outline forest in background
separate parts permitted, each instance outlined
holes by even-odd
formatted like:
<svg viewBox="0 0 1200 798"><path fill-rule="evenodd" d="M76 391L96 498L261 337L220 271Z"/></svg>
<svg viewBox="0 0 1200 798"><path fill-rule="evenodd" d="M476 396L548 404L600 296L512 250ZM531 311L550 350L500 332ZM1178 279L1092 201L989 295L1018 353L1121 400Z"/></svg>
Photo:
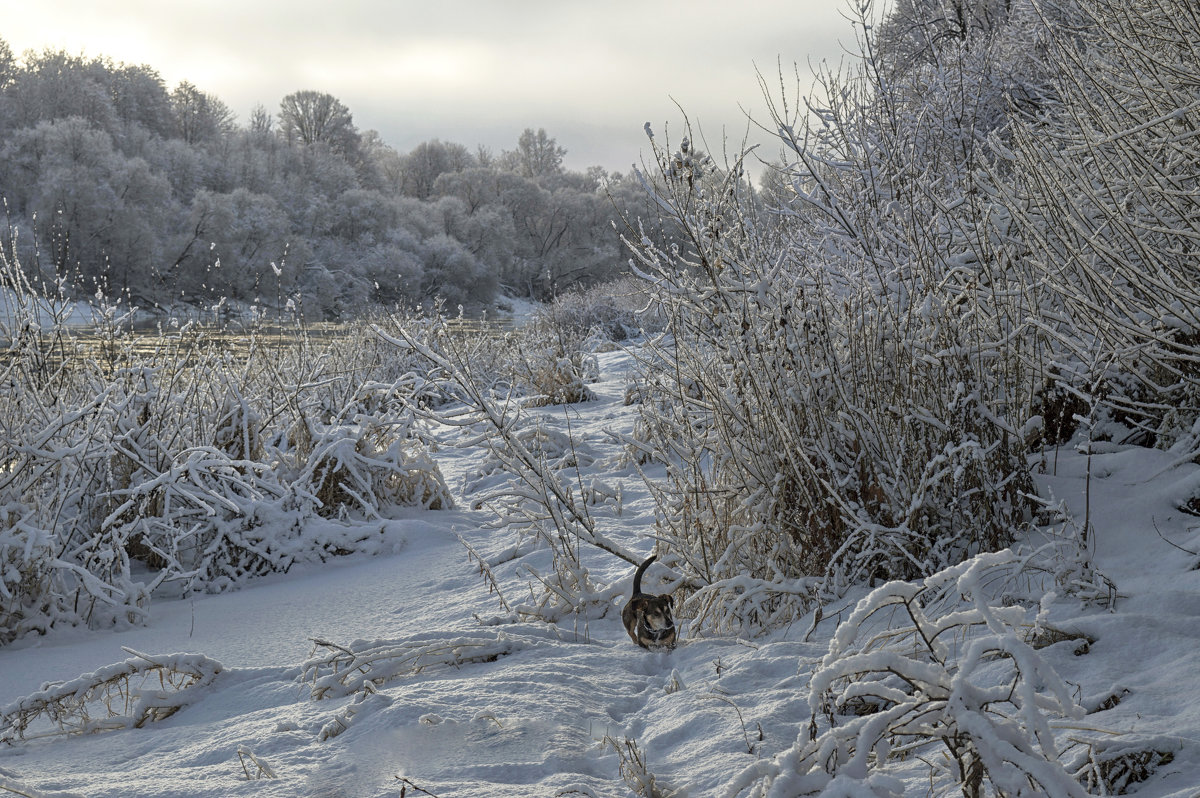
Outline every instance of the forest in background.
<svg viewBox="0 0 1200 798"><path fill-rule="evenodd" d="M487 308L499 293L542 300L610 278L627 269L613 218L639 209L645 195L632 175L610 174L598 166L579 173L563 168L564 148L543 129L525 129L512 149L498 153L434 139L400 154L373 132L357 129L350 109L330 94L302 89L284 97L274 112L259 104L243 124L221 99L186 81L170 89L153 68L52 50L17 55L0 39L0 197L6 201L9 255L56 296L104 296L146 309L214 304L223 299L277 313L289 307L311 319L348 317L371 305L431 303L435 298L473 310Z"/></svg>

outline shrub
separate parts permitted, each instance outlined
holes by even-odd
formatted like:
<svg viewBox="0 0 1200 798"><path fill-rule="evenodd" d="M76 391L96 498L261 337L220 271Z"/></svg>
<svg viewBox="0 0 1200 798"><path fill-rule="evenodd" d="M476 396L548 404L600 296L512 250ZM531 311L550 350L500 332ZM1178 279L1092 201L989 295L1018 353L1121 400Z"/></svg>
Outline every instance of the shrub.
<svg viewBox="0 0 1200 798"><path fill-rule="evenodd" d="M701 591L689 604L712 625L748 631L805 609L818 588L836 593L865 579L917 579L984 551L1005 547L1034 516L1023 433L1037 382L1018 354L1037 342L1018 336L1006 319L1017 314L1025 295L999 278L975 279L993 235L981 211L940 211L964 186L937 179L900 158L917 133L862 96L830 89L833 120L846 120L812 132L813 145L784 132L796 160L782 173L799 199L766 215L736 165L719 171L684 138L676 151L654 143L659 173L648 183L686 240L671 252L644 243L638 250L638 272L651 283L670 335L653 343L646 367L657 378L644 389L642 436L668 467L659 489L667 508L661 535L684 560ZM869 151L858 145L865 128L874 137Z"/></svg>
<svg viewBox="0 0 1200 798"><path fill-rule="evenodd" d="M14 317L0 318L0 334L11 334L0 373L8 389L0 393L0 643L62 624L101 626L142 622L151 595L169 578L188 590L225 590L263 573L287 571L294 563L380 549L378 525L361 525L401 503L430 508L451 506L450 494L414 425L409 399L427 399L426 382L366 324L331 330L251 328L241 335L189 325L135 336L116 306L100 307L101 326L93 333L66 326L66 311L16 293ZM20 266L0 249L0 279L27 290ZM139 565L150 569L149 577L135 578ZM415 335L423 324L409 316Z"/></svg>
<svg viewBox="0 0 1200 798"><path fill-rule="evenodd" d="M836 629L825 657L812 674L809 690L810 728L791 749L768 763L748 767L736 781L730 795L790 796L839 794L838 786L860 785L856 794L893 798L904 794L899 776L917 760L928 765L930 788L936 792L959 790L968 798L990 795L1034 795L1081 798L1086 794L1062 760L1051 722L1057 718L1080 718L1085 713L1071 698L1071 689L1025 640L1026 609L1018 604L995 606L1005 588L1031 576L1026 566L1047 552L1019 554L1008 551L984 554L915 583L891 581L868 594Z"/></svg>

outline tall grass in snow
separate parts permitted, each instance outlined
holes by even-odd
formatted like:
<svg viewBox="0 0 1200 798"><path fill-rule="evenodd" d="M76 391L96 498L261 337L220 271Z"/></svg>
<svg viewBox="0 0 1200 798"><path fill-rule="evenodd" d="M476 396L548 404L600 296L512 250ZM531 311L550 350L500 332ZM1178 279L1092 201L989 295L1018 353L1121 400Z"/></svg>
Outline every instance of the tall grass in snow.
<svg viewBox="0 0 1200 798"><path fill-rule="evenodd" d="M0 330L6 346L0 366L0 579L0 642L59 624L109 625L141 622L152 593L171 582L173 591L225 590L259 574L288 570L293 564L356 552L374 552L387 545L382 530L383 509L393 504L447 507L452 499L403 401L420 385L364 325L323 341L298 330L285 340L252 330L238 340L190 326L149 336L132 336L118 315L109 313L96 336L83 336L39 310L39 303L21 299ZM21 263L0 255L5 285L22 286Z"/></svg>

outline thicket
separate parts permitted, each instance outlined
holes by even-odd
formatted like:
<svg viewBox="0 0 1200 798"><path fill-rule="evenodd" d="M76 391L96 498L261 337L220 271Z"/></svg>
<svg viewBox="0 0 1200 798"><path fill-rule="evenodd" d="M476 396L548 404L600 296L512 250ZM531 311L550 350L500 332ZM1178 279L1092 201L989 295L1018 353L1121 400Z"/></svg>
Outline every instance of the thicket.
<svg viewBox="0 0 1200 798"><path fill-rule="evenodd" d="M718 170L688 128L678 141L653 140L657 168L643 180L680 242L668 248L634 234L628 238L671 334L650 348L636 449L662 461L660 547L674 557L694 592L686 606L712 628L751 631L789 620L825 596L867 581L920 578L1009 544L1034 523L1041 508L1030 477L1039 453L1076 435L1175 446L1185 457L1196 454L1196 275L1196 10L1178 2L901 3L885 16L868 1L856 5L859 57L820 75L818 92L802 101L762 79L782 153L758 192L742 177L744 158Z"/></svg>
<svg viewBox="0 0 1200 798"><path fill-rule="evenodd" d="M0 255L0 284L16 302L0 322L0 336L9 343L0 360L0 583L0 643L61 624L101 626L142 622L152 594L227 590L256 576L356 552L377 553L396 543L386 535L386 508L404 504L434 509L452 506L452 499L407 403L424 396L424 382L366 325L333 329L258 327L241 334L224 334L190 325L135 336L113 306L98 333L84 335L63 324L64 304L35 299L19 265ZM421 321L407 317L402 321L418 334Z"/></svg>

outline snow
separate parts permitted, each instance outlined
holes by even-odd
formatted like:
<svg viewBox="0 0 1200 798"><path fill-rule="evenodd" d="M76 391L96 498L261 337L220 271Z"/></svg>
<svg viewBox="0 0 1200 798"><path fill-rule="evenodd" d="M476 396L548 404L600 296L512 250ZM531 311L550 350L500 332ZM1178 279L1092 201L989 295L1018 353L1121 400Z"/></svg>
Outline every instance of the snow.
<svg viewBox="0 0 1200 798"><path fill-rule="evenodd" d="M764 773L786 770L790 750L809 735L809 675L837 661L854 641L855 622L868 618L865 588L826 608L819 623L807 617L758 639L700 636L681 624L682 643L672 651L645 651L632 645L620 623L618 601L603 618L558 624L501 622L499 605L457 536L490 558L512 548L513 542L489 525L493 515L461 499L455 511L398 511L386 522L387 554L305 566L258 580L236 592L153 602L146 625L115 631L59 630L0 648L0 709L53 685L113 671L135 652L157 659L189 652L220 662L220 670L172 716L139 727L0 743L0 790L47 796L394 796L430 793L439 796L632 796L620 772L636 753L653 775L659 795L731 795ZM1163 451L1111 446L1088 457L1065 447L1037 479L1041 492L1063 501L1074 520L1091 519L1092 564L1114 582L1120 593L1112 611L1061 595L1026 613L1025 620L1088 636L1087 654L1077 655L1077 641L1051 645L1037 652L1088 710L1121 700L1084 718L1049 721L1060 750L1073 738L1168 749L1174 757L1136 787L1138 796L1196 796L1200 790L1200 668L1200 520L1178 509L1197 492L1200 468ZM547 425L572 432L593 458L585 473L621 495L619 513L604 519L602 533L626 549L647 555L653 546L654 503L613 435L632 431L634 412L623 405L628 352L598 354L601 378L592 403L542 409ZM855 779L847 772L829 782L825 795L925 795L929 771L915 757L908 770ZM464 432L445 429L435 457L458 498L484 458L478 447L456 448ZM594 548L582 555L594 581L627 595L633 568ZM958 584L971 588L988 561L957 570ZM784 795L804 781L793 774L776 781L770 794ZM1021 613L996 607L989 623L1008 623ZM895 584L892 595L911 596L912 590ZM658 579L653 568L646 579L652 592Z"/></svg>

